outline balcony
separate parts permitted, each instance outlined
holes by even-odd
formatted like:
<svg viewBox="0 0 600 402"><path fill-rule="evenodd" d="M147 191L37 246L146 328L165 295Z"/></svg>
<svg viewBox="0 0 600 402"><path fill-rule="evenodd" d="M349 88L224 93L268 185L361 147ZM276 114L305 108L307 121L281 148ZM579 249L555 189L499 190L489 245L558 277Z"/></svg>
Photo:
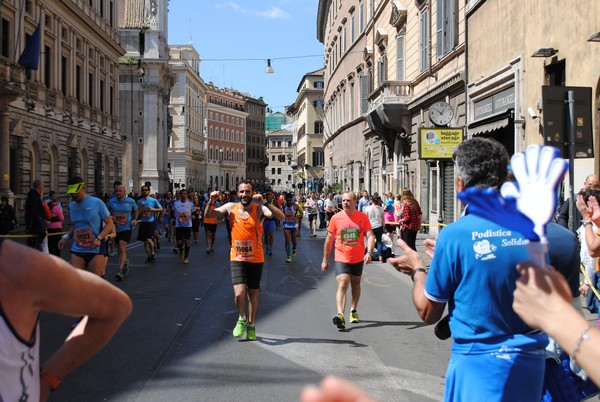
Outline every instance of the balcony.
<svg viewBox="0 0 600 402"><path fill-rule="evenodd" d="M4 58L0 57L0 96L12 97L23 96L25 92L25 87L23 83L25 81L24 70L18 65Z"/></svg>
<svg viewBox="0 0 600 402"><path fill-rule="evenodd" d="M399 81L385 81L368 96L369 108L366 115L367 122L372 132L383 140L392 155L395 146L396 139L405 140L410 137L411 127L411 118L408 109L408 105L412 101L413 93L413 88L411 82ZM403 143L402 150L403 154L410 153L410 143Z"/></svg>

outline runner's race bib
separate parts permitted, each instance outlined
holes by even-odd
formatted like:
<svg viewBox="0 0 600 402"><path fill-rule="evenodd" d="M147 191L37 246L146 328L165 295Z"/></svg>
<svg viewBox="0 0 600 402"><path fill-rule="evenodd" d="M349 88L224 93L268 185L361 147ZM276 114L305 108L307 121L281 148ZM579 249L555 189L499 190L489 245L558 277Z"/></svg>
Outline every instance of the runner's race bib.
<svg viewBox="0 0 600 402"><path fill-rule="evenodd" d="M179 213L178 216L178 220L183 223L187 222L189 218L187 213Z"/></svg>
<svg viewBox="0 0 600 402"><path fill-rule="evenodd" d="M93 242L94 238L93 233L93 228L83 228L79 229L74 229L74 237L79 247L86 248L93 248Z"/></svg>
<svg viewBox="0 0 600 402"><path fill-rule="evenodd" d="M358 246L359 234L359 229L357 228L346 228L341 230L341 238L342 242L345 246L352 247Z"/></svg>
<svg viewBox="0 0 600 402"><path fill-rule="evenodd" d="M126 224L127 220L127 213L121 212L114 212L114 217L113 215L116 224L122 225Z"/></svg>
<svg viewBox="0 0 600 402"><path fill-rule="evenodd" d="M239 241L235 240L236 260L248 261L246 260L252 260L254 256L254 250L253 246L252 241Z"/></svg>

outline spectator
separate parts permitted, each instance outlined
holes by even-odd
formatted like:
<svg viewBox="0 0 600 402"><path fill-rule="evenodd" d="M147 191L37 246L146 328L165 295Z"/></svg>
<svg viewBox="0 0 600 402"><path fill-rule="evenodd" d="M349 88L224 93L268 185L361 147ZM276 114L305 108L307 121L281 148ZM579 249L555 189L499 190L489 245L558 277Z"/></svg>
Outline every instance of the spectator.
<svg viewBox="0 0 600 402"><path fill-rule="evenodd" d="M25 215L26 233L32 236L27 238L27 245L41 251L47 235L47 221L51 218L47 204L43 202L42 198L44 193L44 183L40 180L35 180L32 185L32 189L29 191L25 205Z"/></svg>
<svg viewBox="0 0 600 402"><path fill-rule="evenodd" d="M18 224L13 206L9 204L8 199L5 195L0 198L0 235L7 235L13 229L18 226Z"/></svg>
<svg viewBox="0 0 600 402"><path fill-rule="evenodd" d="M50 254L60 257L61 255L61 251L58 245L60 238L59 234L62 230L62 223L64 220L64 216L62 208L60 204L59 198L57 194L52 194L49 204L51 215L50 223L48 225L48 245Z"/></svg>

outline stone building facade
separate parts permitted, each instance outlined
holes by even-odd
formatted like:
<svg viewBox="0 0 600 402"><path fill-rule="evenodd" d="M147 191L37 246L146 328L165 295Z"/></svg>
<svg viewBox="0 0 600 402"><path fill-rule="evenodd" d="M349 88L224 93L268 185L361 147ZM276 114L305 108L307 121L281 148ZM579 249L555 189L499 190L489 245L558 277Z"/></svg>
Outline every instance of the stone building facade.
<svg viewBox="0 0 600 402"><path fill-rule="evenodd" d="M124 144L120 123L118 83L119 79L119 57L125 52L119 43L119 35L117 23L119 1L70 2L49 0L42 3L31 0L6 0L1 3L2 36L0 54L0 193L13 199L17 212L21 215L25 197L35 179L43 180L47 189L65 195L68 176L79 175L86 181L89 194L111 194L113 181L122 178L124 168L123 164ZM32 53L39 58L38 68L27 71L17 62L26 45L36 40L35 28L39 29L39 50Z"/></svg>
<svg viewBox="0 0 600 402"><path fill-rule="evenodd" d="M169 111L169 126L170 130L167 168L170 180L170 189L175 191L182 188L190 188L195 191L207 189L206 174L206 121L208 116L205 98L207 87L200 75L200 60L197 52L192 45L179 45L170 47L170 64L174 80L174 84L170 94Z"/></svg>
<svg viewBox="0 0 600 402"><path fill-rule="evenodd" d="M207 122L207 165L206 170L207 178L206 183L210 188L222 191L237 190L237 185L246 178L246 119L248 114L245 110L245 97L239 91L218 88L209 81L205 97L208 115Z"/></svg>
<svg viewBox="0 0 600 402"><path fill-rule="evenodd" d="M245 109L248 114L246 121L246 154L247 158L246 165L246 179L252 183L255 189L260 190L264 189L266 184L265 168L268 163L266 156L265 121L266 111L266 105L261 98L257 99L245 94Z"/></svg>

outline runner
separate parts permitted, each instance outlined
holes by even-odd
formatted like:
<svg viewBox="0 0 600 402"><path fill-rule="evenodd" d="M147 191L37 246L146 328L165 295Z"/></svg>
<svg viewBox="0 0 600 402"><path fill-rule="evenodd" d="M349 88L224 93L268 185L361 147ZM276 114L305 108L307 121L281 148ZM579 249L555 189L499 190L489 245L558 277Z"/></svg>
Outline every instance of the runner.
<svg viewBox="0 0 600 402"><path fill-rule="evenodd" d="M335 201L334 203L333 196L334 198L333 193L329 193L327 197L324 201L324 207L326 215L326 226L328 226L332 218L336 212Z"/></svg>
<svg viewBox="0 0 600 402"><path fill-rule="evenodd" d="M162 219L162 223L165 230L165 237L169 243L173 241L173 234L171 230L171 224L172 210L174 202L173 196L171 191L167 192L165 198L161 202L164 212Z"/></svg>
<svg viewBox="0 0 600 402"><path fill-rule="evenodd" d="M335 241L335 252L334 256L337 287L336 297L337 313L332 320L339 330L345 329L345 320L344 315L346 304L346 295L348 287L351 286L351 304L350 323L359 323L357 308L361 293L361 281L364 264L370 263L375 245L375 237L368 216L362 212L356 210L356 195L352 192L345 192L342 196L342 203L343 211L334 215L330 222L324 246L324 252L321 267L324 272L328 270L328 257ZM364 239L366 235L368 242L367 253L365 253Z"/></svg>
<svg viewBox="0 0 600 402"><path fill-rule="evenodd" d="M206 253L209 254L214 252L214 246L218 221L217 217L208 217L205 213L203 220L205 232L206 244ZM220 207L221 204L216 200L216 207ZM210 197L208 202L206 202L207 208L210 202Z"/></svg>
<svg viewBox="0 0 600 402"><path fill-rule="evenodd" d="M237 338L241 337L246 329L246 340L256 340L255 320L259 302L259 291L264 259L263 249L261 239L264 218L283 219L283 213L272 204L267 204L260 194L254 195L253 188L250 182L245 181L239 184L238 191L240 199L239 203L230 202L220 207L216 207L216 200L219 196L219 192L215 191L210 194L210 200L205 209L205 217L218 218L229 213L232 230L232 238L230 256L231 271L235 303L238 310L239 316L232 335ZM248 295L248 318L246 314L245 303Z"/></svg>
<svg viewBox="0 0 600 402"><path fill-rule="evenodd" d="M190 241L192 230L192 217L196 209L194 202L188 199L188 195L187 190L183 189L180 192L180 199L174 202L173 209L176 220L175 222L176 226L175 232L176 246L178 248L180 257L184 264L188 264L189 262Z"/></svg>
<svg viewBox="0 0 600 402"><path fill-rule="evenodd" d="M135 219L132 219L133 214L137 209L137 205L134 200L126 196L126 191L124 185L117 185L114 189L114 197L109 200L107 207L113 218L115 224L116 232L115 242L120 255L119 268L115 276L118 281L122 281L129 269L129 261L126 255L126 247L131 238L132 230L136 223Z"/></svg>
<svg viewBox="0 0 600 402"><path fill-rule="evenodd" d="M149 196L150 187L146 185L141 187L142 196L137 202L138 209L136 211L135 220L138 221L139 215L142 215L140 226L138 230L138 235L137 240L144 242L147 256L145 263L156 263L155 248L153 239L156 226L156 220L155 213L163 210L159 202L154 198Z"/></svg>
<svg viewBox="0 0 600 402"><path fill-rule="evenodd" d="M302 210L298 203L293 202L293 198L291 193L286 194L286 202L283 206L282 211L283 209L284 219L282 225L285 237L286 263L292 263L292 256L296 256L297 252L296 250L297 246L297 237L296 239L298 225L297 214L302 212ZM292 244L292 248L290 250L290 243Z"/></svg>
<svg viewBox="0 0 600 402"><path fill-rule="evenodd" d="M307 200L305 205L308 213L308 217L310 232L310 236L317 237L317 219L319 210L318 209L318 201L316 193L312 192L311 197Z"/></svg>
<svg viewBox="0 0 600 402"><path fill-rule="evenodd" d="M264 234L264 241L266 248L266 255L272 255L273 242L274 242L275 219L265 217L263 224ZM278 208L274 204L274 200L273 193L267 192L265 195L267 204L273 205L273 207Z"/></svg>
<svg viewBox="0 0 600 402"><path fill-rule="evenodd" d="M68 234L63 235L58 246L62 250L68 238L76 240L72 243L70 263L76 268L87 269L98 276L104 277L106 264L108 259L107 252L107 238L115 229L112 218L106 206L102 200L86 193L86 187L81 177L73 177L68 180L67 194L71 195L72 201L69 206L70 217L72 226Z"/></svg>
<svg viewBox="0 0 600 402"><path fill-rule="evenodd" d="M297 200L297 204L299 207L296 212L297 222L298 220L297 233L297 237L300 238L301 236L302 221L304 214L304 207L305 199L304 195L299 194Z"/></svg>
<svg viewBox="0 0 600 402"><path fill-rule="evenodd" d="M202 204L200 203L198 194L193 193L191 197L191 200L194 206L194 209L192 215L192 232L194 239L194 243L198 245L199 239L199 231L201 222L203 217L202 214ZM186 192L186 200L187 198L187 190Z"/></svg>

